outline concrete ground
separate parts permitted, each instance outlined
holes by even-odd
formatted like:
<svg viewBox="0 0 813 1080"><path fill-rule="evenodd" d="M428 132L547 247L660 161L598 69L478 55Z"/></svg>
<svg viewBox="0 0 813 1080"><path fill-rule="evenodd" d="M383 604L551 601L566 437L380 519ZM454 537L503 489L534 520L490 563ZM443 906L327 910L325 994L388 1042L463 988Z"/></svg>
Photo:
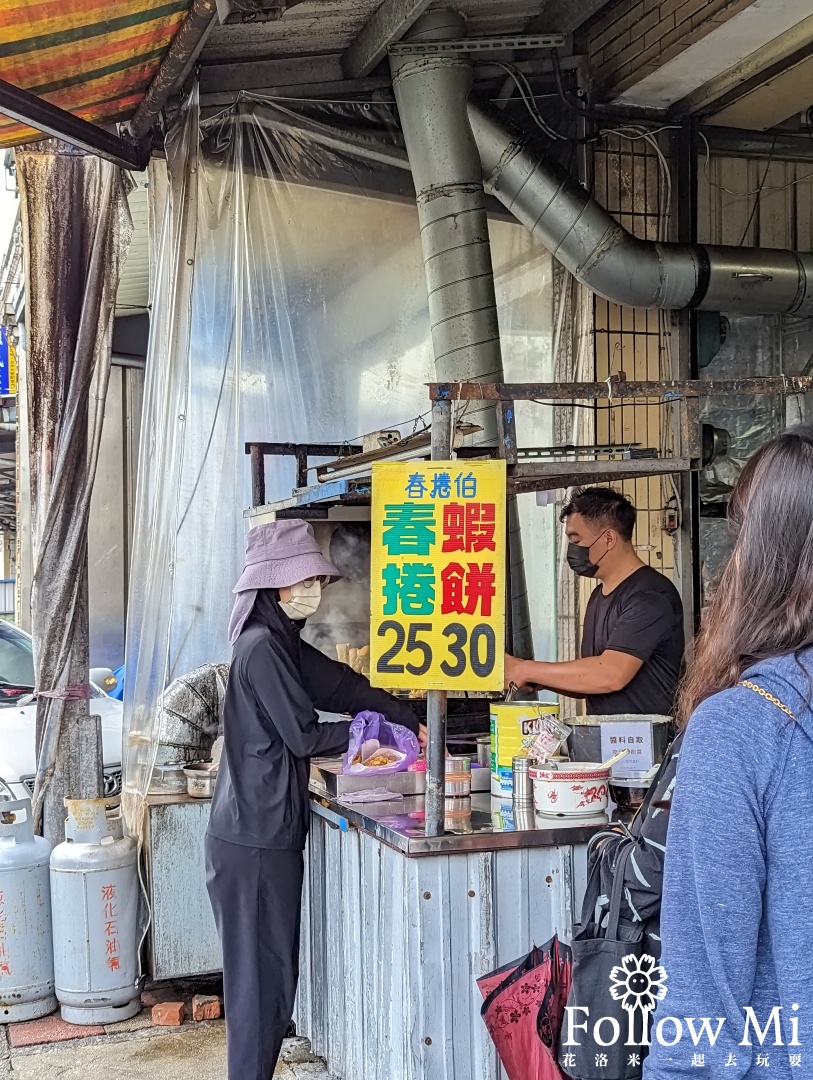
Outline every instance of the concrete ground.
<svg viewBox="0 0 813 1080"><path fill-rule="evenodd" d="M223 1021L188 1023L179 1028L159 1028L150 1023L146 1013L140 1019L119 1025L114 1033L83 1039L16 1048L10 1045L6 1027L0 1028L0 1080L156 1080L226 1080L225 1025ZM323 1063L312 1058L307 1040L296 1039L287 1041L276 1075L277 1080L336 1080L326 1071Z"/></svg>

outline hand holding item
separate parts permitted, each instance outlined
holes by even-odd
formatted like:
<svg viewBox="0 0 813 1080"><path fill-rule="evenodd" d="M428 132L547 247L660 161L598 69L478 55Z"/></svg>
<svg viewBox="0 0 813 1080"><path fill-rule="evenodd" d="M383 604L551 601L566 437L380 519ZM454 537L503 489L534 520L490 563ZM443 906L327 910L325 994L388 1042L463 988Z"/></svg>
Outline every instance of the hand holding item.
<svg viewBox="0 0 813 1080"><path fill-rule="evenodd" d="M526 691L529 688L526 683L525 672L525 661L506 653L504 660L504 685L506 690L510 689L514 683L516 690Z"/></svg>

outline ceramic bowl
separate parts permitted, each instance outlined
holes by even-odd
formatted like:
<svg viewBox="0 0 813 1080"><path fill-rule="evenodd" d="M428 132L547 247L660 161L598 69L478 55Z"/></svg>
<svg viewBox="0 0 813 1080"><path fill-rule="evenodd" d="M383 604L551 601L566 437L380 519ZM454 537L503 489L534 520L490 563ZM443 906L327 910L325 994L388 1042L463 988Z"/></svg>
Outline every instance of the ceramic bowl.
<svg viewBox="0 0 813 1080"><path fill-rule="evenodd" d="M535 807L538 812L547 816L580 816L591 815L605 812L608 804L610 768L602 768L591 762L563 762L558 769L541 767L531 768L530 775L533 785Z"/></svg>

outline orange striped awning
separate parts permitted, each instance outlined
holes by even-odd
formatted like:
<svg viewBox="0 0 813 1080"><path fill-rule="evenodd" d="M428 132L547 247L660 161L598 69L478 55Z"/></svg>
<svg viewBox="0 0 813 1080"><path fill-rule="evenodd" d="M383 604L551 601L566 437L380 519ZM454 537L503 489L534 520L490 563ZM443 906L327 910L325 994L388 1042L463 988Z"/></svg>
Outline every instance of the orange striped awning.
<svg viewBox="0 0 813 1080"><path fill-rule="evenodd" d="M129 117L136 109L191 4L191 0L18 0L0 0L0 77L91 122L111 122ZM0 148L35 139L39 134L0 114Z"/></svg>

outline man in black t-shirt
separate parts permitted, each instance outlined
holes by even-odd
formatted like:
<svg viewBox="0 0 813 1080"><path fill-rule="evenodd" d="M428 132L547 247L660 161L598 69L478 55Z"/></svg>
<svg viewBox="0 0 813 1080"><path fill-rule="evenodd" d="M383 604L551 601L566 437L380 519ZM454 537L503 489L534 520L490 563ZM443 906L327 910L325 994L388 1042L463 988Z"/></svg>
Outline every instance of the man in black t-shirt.
<svg viewBox="0 0 813 1080"><path fill-rule="evenodd" d="M586 697L588 714L671 714L684 650L683 610L679 594L669 579L642 562L634 550L632 539L636 516L635 508L625 496L609 488L580 488L562 511L568 542L568 564L578 575L598 578L600 585L591 596L586 609L580 660L560 662L525 661L506 655L505 683L538 686L573 697Z"/></svg>

